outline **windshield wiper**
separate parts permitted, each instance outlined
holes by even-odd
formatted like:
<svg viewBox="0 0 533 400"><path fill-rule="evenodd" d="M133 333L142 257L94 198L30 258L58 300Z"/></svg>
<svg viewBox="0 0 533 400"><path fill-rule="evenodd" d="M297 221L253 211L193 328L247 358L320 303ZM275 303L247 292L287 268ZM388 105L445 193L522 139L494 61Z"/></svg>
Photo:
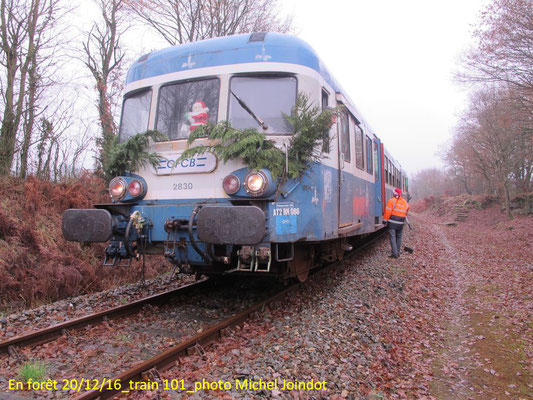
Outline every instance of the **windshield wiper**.
<svg viewBox="0 0 533 400"><path fill-rule="evenodd" d="M253 117L263 129L264 130L268 130L268 127L264 121L257 116L255 114L242 99L241 99L232 91L230 91L231 93L235 98L243 109L249 113L249 115Z"/></svg>

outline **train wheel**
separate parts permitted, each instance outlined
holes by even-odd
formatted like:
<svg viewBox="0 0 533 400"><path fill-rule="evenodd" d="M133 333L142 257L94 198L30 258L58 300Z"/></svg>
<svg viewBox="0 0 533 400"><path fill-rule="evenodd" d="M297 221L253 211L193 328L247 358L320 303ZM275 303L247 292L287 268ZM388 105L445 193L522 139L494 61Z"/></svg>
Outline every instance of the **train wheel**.
<svg viewBox="0 0 533 400"><path fill-rule="evenodd" d="M294 256L293 260L289 262L289 266L291 273L293 273L300 282L305 282L307 278L313 262L314 249L311 246L295 245L294 252Z"/></svg>

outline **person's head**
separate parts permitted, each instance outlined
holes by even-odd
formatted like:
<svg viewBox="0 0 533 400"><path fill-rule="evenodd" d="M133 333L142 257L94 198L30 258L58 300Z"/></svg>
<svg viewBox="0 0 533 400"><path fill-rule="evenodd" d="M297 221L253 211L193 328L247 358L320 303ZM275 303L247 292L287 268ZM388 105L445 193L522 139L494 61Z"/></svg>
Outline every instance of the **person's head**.
<svg viewBox="0 0 533 400"><path fill-rule="evenodd" d="M398 188L395 188L394 191L394 197L398 198L401 197L402 190Z"/></svg>

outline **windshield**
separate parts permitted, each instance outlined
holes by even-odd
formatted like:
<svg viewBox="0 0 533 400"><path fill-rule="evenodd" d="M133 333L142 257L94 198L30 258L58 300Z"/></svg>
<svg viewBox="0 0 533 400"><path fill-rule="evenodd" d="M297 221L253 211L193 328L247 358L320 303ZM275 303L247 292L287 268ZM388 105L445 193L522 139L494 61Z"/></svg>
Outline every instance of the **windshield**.
<svg viewBox="0 0 533 400"><path fill-rule="evenodd" d="M198 81L186 82L163 86L160 91L156 129L168 136L170 140L181 139L188 138L189 134L197 128L210 122L216 124L218 110L219 88L220 84L218 79L207 79Z"/></svg>
<svg viewBox="0 0 533 400"><path fill-rule="evenodd" d="M128 97L124 100L123 107L122 116L119 134L119 141L122 142L139 133L144 133L148 128L149 115L152 92L149 90Z"/></svg>
<svg viewBox="0 0 533 400"><path fill-rule="evenodd" d="M238 129L255 128L262 132L284 134L292 133L292 129L286 122L282 114L290 115L296 100L296 78L292 77L233 77L231 81L229 111L229 120L232 126Z"/></svg>

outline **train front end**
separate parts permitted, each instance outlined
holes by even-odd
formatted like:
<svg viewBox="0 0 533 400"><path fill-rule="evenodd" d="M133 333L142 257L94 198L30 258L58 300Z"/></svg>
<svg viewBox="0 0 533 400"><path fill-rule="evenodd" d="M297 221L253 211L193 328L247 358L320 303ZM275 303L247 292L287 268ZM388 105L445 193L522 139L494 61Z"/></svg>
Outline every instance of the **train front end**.
<svg viewBox="0 0 533 400"><path fill-rule="evenodd" d="M248 34L235 37L216 39L179 46L153 53L138 60L128 74L118 141L124 142L139 133L155 130L167 136L163 141L151 141L147 151L157 153L159 162L155 166L148 163L138 169L112 179L109 186L110 202L96 205L90 210L67 210L63 217L63 233L67 240L82 242L110 242L105 251L104 265L124 265L144 254L162 254L185 273L223 274L228 273L265 273L282 276L298 276L298 267L290 263L296 258L306 261L310 256L294 247L293 242L314 238L323 238L322 227L310 227L311 233L298 228L302 208L300 204L303 182L288 181L281 187L268 169L252 170L238 160L223 161L210 151L183 159L182 154L189 146L187 140L190 134L203 125L227 121L237 129L258 129L283 150L289 144L292 132L284 117L292 112L299 90L312 91L319 87L310 77L299 76L300 66L270 61L268 57L275 57L275 49L271 53L259 38L254 42ZM194 141L191 146L215 144L206 137ZM317 197L316 187L314 191L305 190L306 204L312 204L311 196ZM322 218L322 207L309 213L309 218ZM285 43L286 36L272 34L274 42Z"/></svg>

